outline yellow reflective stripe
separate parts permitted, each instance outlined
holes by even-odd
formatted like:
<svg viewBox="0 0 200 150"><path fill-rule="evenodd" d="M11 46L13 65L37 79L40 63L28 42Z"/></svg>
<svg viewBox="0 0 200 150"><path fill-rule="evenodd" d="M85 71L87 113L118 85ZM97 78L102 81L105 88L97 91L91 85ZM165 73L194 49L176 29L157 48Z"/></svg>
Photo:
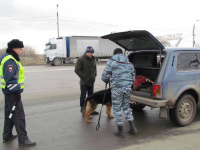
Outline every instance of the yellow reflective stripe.
<svg viewBox="0 0 200 150"><path fill-rule="evenodd" d="M0 82L5 83L5 80L3 79L0 80L2 81Z"/></svg>
<svg viewBox="0 0 200 150"><path fill-rule="evenodd" d="M2 88L5 89L5 86L1 85Z"/></svg>
<svg viewBox="0 0 200 150"><path fill-rule="evenodd" d="M2 86L1 87L5 88L5 84L6 85L5 81L1 76L1 84Z"/></svg>

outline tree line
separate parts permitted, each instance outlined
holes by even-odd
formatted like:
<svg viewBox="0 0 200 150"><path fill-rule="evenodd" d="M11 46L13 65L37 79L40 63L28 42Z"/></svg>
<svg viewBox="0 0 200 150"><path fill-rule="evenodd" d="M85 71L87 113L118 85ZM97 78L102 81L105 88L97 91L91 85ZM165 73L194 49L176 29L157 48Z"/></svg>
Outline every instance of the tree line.
<svg viewBox="0 0 200 150"><path fill-rule="evenodd" d="M35 51L35 49L29 46L25 46L22 53L20 57L33 57L34 58L38 56ZM1 48L0 51L0 55L4 54L5 53L7 48Z"/></svg>
<svg viewBox="0 0 200 150"><path fill-rule="evenodd" d="M45 64L44 59L45 58L41 55L37 54L36 53L35 49L30 46L25 46L23 49L23 51L20 57L21 61L22 64L25 65L38 65ZM6 54L6 49L8 48L1 48L0 51L0 56L4 54L5 52Z"/></svg>

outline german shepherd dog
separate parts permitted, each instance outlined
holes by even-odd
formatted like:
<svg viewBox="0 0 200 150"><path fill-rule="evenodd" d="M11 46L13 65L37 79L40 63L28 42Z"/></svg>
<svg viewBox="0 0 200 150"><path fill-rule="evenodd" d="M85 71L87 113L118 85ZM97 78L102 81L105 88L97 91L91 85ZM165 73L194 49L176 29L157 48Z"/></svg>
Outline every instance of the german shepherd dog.
<svg viewBox="0 0 200 150"><path fill-rule="evenodd" d="M108 88L106 91L106 93L104 103L103 100L105 92L105 90L102 90L94 93L88 96L85 100L83 108L81 111L82 114L83 112L86 122L88 123L92 122L88 119L92 119L92 116L90 114L96 110L98 104L102 104L103 103L103 105L106 105L106 112L107 114L110 119L114 118L111 114L112 103L111 100L111 88Z"/></svg>

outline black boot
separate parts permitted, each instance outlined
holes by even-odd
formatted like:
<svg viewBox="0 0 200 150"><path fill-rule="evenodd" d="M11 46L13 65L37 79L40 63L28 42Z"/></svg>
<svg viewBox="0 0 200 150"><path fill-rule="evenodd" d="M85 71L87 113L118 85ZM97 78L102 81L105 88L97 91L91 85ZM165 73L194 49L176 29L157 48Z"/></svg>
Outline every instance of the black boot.
<svg viewBox="0 0 200 150"><path fill-rule="evenodd" d="M123 126L116 126L118 127L118 131L114 133L116 136L123 138L125 137L123 131Z"/></svg>
<svg viewBox="0 0 200 150"><path fill-rule="evenodd" d="M10 141L18 137L17 135L13 135L13 134L8 138L3 138L3 142L5 143Z"/></svg>
<svg viewBox="0 0 200 150"><path fill-rule="evenodd" d="M129 121L130 127L129 131L128 132L128 133L133 134L137 132L137 130L133 121Z"/></svg>
<svg viewBox="0 0 200 150"><path fill-rule="evenodd" d="M25 140L21 142L19 142L19 145L22 146L35 146L36 144L36 142L32 142L28 139L26 140Z"/></svg>

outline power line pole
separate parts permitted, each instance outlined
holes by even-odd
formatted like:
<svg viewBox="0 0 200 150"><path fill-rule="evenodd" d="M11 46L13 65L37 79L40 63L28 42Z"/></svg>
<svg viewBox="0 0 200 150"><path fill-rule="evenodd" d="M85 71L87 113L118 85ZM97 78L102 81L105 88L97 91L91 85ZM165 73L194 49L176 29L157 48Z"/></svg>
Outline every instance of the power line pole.
<svg viewBox="0 0 200 150"><path fill-rule="evenodd" d="M57 27L58 37L59 39L59 22L58 9L58 3L57 6Z"/></svg>
<svg viewBox="0 0 200 150"><path fill-rule="evenodd" d="M193 26L193 48L195 44L195 23L199 21L200 20L196 20Z"/></svg>

